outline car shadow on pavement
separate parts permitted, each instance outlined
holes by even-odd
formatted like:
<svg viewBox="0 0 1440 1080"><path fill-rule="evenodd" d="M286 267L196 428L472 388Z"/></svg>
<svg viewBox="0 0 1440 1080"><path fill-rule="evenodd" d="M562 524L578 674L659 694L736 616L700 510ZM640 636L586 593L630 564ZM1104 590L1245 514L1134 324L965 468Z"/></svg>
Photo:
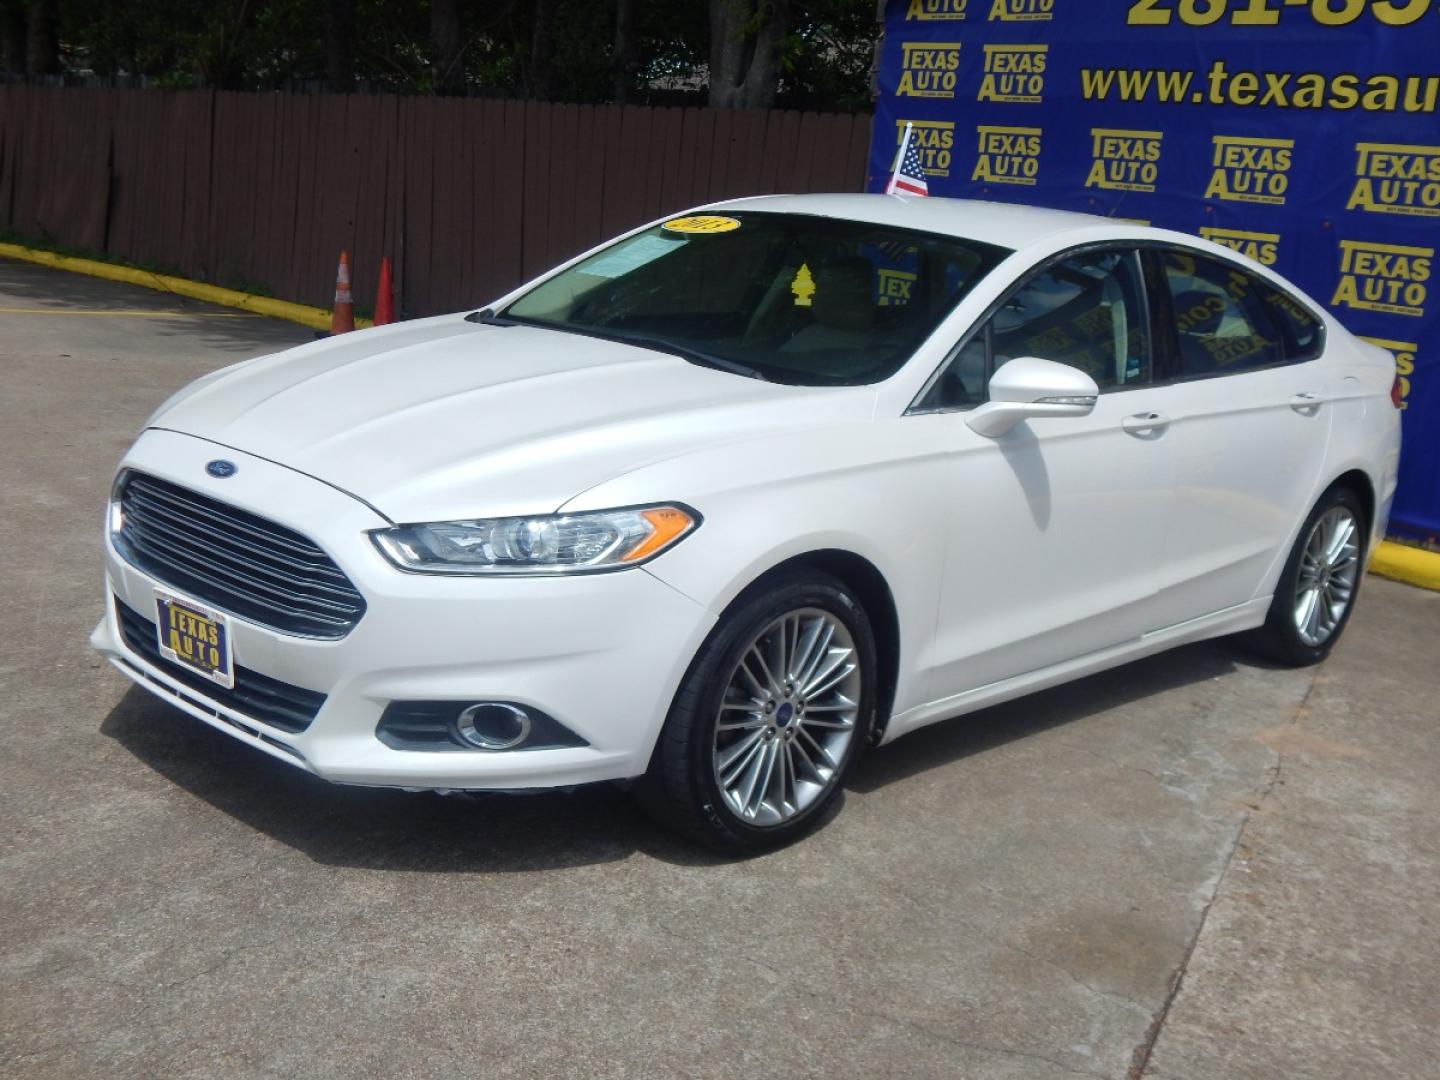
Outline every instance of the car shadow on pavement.
<svg viewBox="0 0 1440 1080"><path fill-rule="evenodd" d="M627 792L604 784L563 792L457 797L331 784L252 749L132 686L104 720L100 730L161 776L224 813L325 865L402 871L488 873L538 871L618 861L638 851L672 864L707 867L735 860L694 847L653 824ZM1039 732L1167 690L1227 674L1237 667L1230 645L1209 643L1183 648L953 721L933 725L864 756L847 787L866 793Z"/></svg>
<svg viewBox="0 0 1440 1080"><path fill-rule="evenodd" d="M100 729L161 776L228 815L325 865L418 872L496 872L545 870L622 860L641 846L668 860L706 863L704 854L689 858L682 842L660 834L625 792L603 785L563 792L462 797L332 784L247 746L132 686L107 716Z"/></svg>
<svg viewBox="0 0 1440 1080"><path fill-rule="evenodd" d="M1270 667L1268 663L1243 654L1233 642L1223 639L1184 646L961 717L926 726L864 756L846 785L857 792L868 793L915 775L1095 714L1137 702L1165 691L1218 678L1235 671L1238 665Z"/></svg>

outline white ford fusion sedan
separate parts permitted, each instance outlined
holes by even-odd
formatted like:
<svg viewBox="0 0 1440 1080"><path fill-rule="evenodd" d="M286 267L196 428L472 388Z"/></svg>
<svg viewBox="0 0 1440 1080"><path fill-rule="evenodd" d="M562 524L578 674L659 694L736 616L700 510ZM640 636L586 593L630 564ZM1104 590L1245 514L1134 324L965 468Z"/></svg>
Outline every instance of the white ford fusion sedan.
<svg viewBox="0 0 1440 1080"><path fill-rule="evenodd" d="M1184 643L1242 631L1284 663L1319 662L1345 629L1371 543L1383 533L1395 484L1399 433L1394 363L1268 269L1191 236L1067 213L939 199L835 195L741 199L659 221L594 250L481 309L323 340L206 375L164 403L119 466L106 521L106 613L91 643L138 685L256 749L335 782L448 791L530 789L630 780L661 821L709 844L742 850L783 843L811 827L833 801L860 752L918 727Z"/></svg>

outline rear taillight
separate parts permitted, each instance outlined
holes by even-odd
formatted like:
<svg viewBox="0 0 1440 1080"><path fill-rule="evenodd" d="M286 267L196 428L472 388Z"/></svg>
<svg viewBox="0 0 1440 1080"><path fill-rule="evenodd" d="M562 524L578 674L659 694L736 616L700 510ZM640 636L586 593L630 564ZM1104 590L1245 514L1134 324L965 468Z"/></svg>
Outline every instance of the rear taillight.
<svg viewBox="0 0 1440 1080"><path fill-rule="evenodd" d="M1392 403L1397 410L1404 409L1404 384L1401 376L1397 373L1392 384L1391 397Z"/></svg>

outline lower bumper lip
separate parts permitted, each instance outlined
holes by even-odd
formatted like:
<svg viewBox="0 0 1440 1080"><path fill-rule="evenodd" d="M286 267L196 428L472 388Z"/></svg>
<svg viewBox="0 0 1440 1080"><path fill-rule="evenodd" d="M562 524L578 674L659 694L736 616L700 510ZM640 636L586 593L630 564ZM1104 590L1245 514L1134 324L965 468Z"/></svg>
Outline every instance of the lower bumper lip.
<svg viewBox="0 0 1440 1080"><path fill-rule="evenodd" d="M714 622L713 615L642 570L629 573L539 583L519 581L487 584L485 605L473 599L377 595L370 617L342 643L294 639L232 619L236 665L325 693L324 703L304 731L286 732L226 705L203 687L187 685L126 644L113 603L91 637L91 645L136 684L189 715L275 758L331 781L430 790L493 790L565 787L642 775L664 716L685 668ZM591 745L511 752L395 750L381 743L375 731L387 703L406 700L517 701L547 712ZM155 583L111 552L107 593L139 611L153 601ZM615 633L616 612L626 615L625 634ZM477 629L476 610L489 616Z"/></svg>
<svg viewBox="0 0 1440 1080"><path fill-rule="evenodd" d="M135 684L190 716L277 759L329 781L362 786L398 787L408 790L462 791L555 788L628 778L634 755L627 751L597 751L591 747L532 751L522 754L464 754L388 750L376 740L332 738L313 740L270 731L241 714L224 708L184 686L129 651L115 636L109 618L97 625L90 638L90 645Z"/></svg>

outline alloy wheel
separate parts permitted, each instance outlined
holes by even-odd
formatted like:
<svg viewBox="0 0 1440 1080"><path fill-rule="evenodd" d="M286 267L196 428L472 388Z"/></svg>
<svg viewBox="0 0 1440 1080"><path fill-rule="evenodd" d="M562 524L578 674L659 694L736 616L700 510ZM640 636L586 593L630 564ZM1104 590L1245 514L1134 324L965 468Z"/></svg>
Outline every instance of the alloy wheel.
<svg viewBox="0 0 1440 1080"><path fill-rule="evenodd" d="M729 810L748 825L766 827L784 824L809 808L835 784L855 735L862 696L861 667L852 635L838 616L818 608L802 608L776 618L746 647L726 683L715 726L712 761L716 781Z"/></svg>
<svg viewBox="0 0 1440 1080"><path fill-rule="evenodd" d="M1338 505L1324 514L1316 521L1306 542L1300 563L1294 605L1295 626L1302 641L1312 647L1323 645L1336 633L1354 597L1360 568L1360 549L1358 521L1350 509Z"/></svg>

